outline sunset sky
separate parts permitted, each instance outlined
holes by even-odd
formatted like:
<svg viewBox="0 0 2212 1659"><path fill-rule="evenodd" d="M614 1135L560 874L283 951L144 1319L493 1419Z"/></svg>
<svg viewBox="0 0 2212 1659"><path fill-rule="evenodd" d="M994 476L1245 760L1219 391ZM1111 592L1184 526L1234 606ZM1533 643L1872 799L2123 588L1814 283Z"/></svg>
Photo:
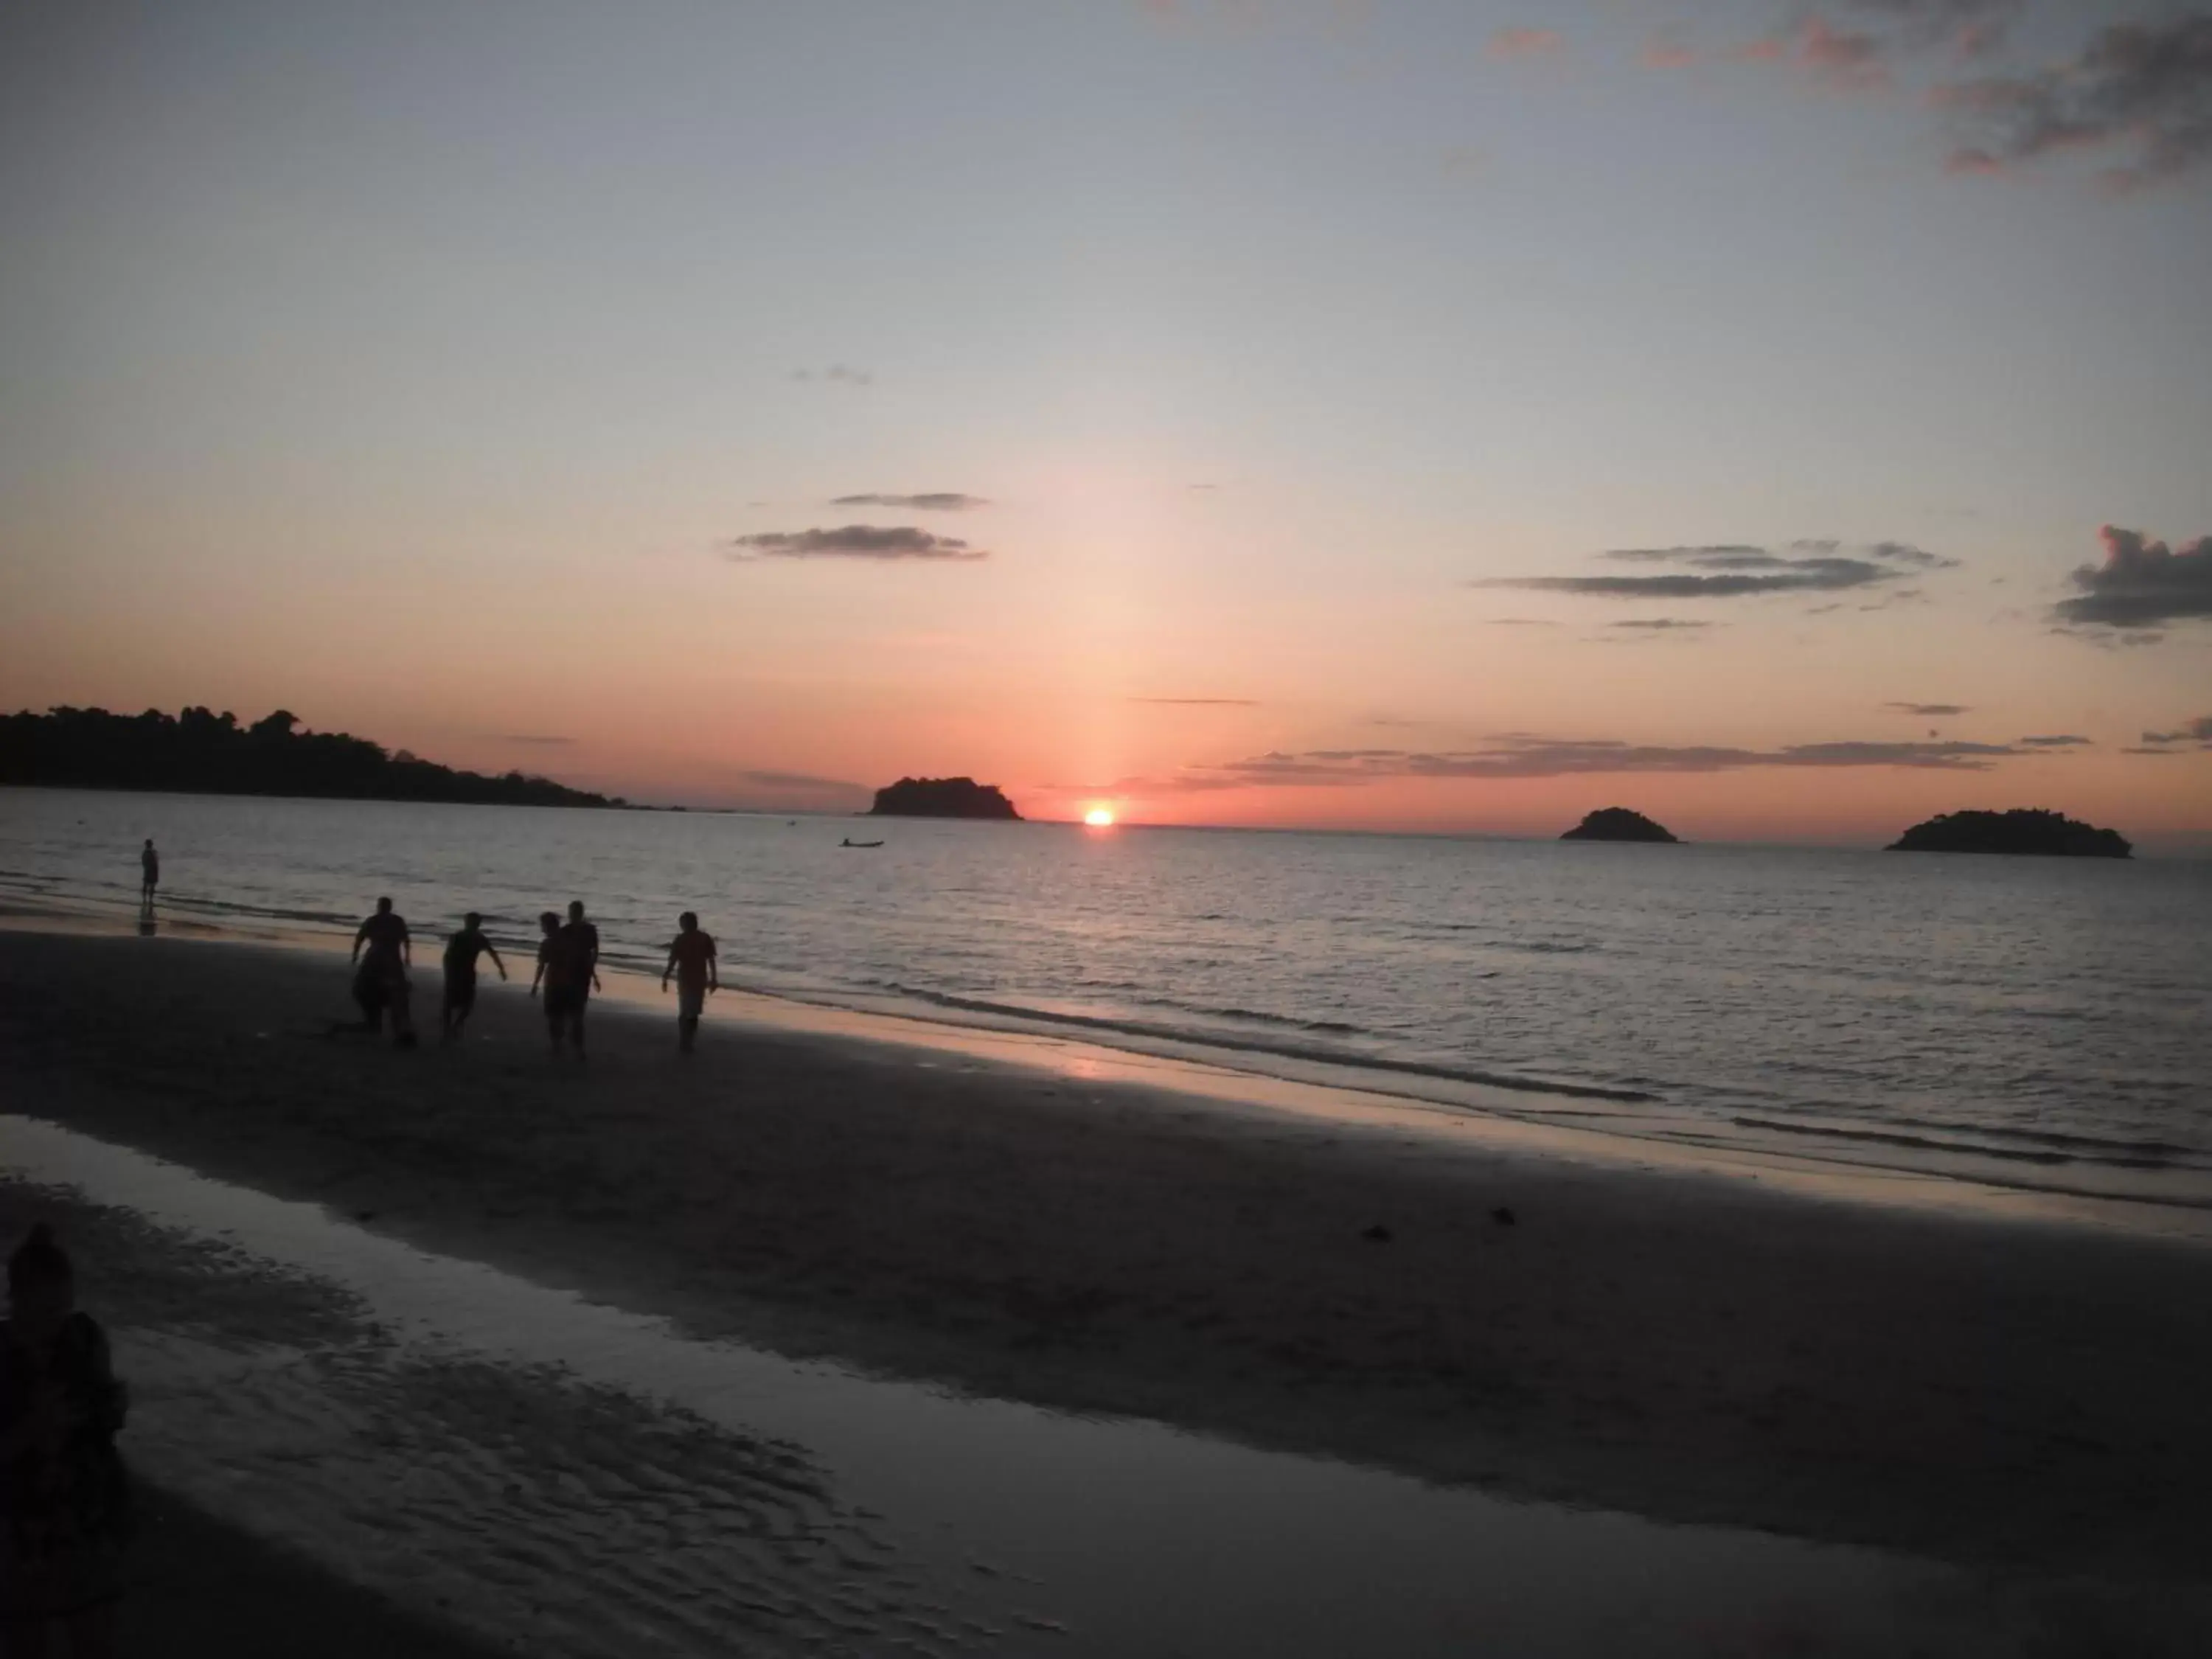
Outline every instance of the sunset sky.
<svg viewBox="0 0 2212 1659"><path fill-rule="evenodd" d="M843 808L897 775L965 773L1002 784L1028 815L1553 834L1597 805L1637 805L1689 837L1865 842L1953 806L2048 805L2166 848L2212 843L2212 9L1978 0L815 0L784 4L21 0L0 30L0 707L276 708L444 760L692 804Z"/></svg>

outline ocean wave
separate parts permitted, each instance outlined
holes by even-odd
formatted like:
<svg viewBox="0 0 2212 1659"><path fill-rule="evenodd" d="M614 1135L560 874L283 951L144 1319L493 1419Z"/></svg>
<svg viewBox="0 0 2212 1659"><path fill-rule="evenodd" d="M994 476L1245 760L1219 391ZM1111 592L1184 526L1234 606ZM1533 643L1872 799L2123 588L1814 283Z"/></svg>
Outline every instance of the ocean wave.
<svg viewBox="0 0 2212 1659"><path fill-rule="evenodd" d="M2162 1142L2110 1141L2080 1135L2046 1134L1966 1125L1926 1124L1929 1133L1912 1133L1905 1129L1848 1128L1831 1124L1794 1122L1739 1115L1729 1120L1739 1127L1798 1136L1991 1158L2007 1162L2046 1166L2082 1163L2129 1169L2153 1170L2195 1166L2187 1149ZM2020 1147L1993 1144L2006 1139L2041 1143ZM1948 1139L1944 1131L1968 1139Z"/></svg>
<svg viewBox="0 0 2212 1659"><path fill-rule="evenodd" d="M1565 1082L1327 1048L1231 1036L1215 1029L1197 1029L1008 1004L896 984L883 987L901 996L954 1011L1044 1023L1203 1048L1272 1055L1279 1058L1365 1071L1430 1078L1516 1091L1633 1103L1652 1102L1658 1097L1644 1091Z"/></svg>

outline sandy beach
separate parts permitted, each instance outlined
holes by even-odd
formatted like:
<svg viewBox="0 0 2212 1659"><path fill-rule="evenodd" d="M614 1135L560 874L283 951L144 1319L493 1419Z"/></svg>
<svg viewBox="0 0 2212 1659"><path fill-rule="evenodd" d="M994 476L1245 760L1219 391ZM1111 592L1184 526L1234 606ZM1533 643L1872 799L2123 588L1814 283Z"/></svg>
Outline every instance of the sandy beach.
<svg viewBox="0 0 2212 1659"><path fill-rule="evenodd" d="M588 1068L548 1060L534 1008L516 988L488 986L466 1045L400 1052L331 1030L349 1012L342 962L225 943L0 933L0 1091L8 1105L412 1239L678 1322L685 1328L1043 1406L1149 1418L1265 1448L1325 1455L1496 1492L1905 1550L1969 1565L2174 1585L2200 1582L2212 1528L2211 1252L2112 1228L2035 1224L1817 1199L1737 1176L1647 1171L1234 1109L1145 1087L715 1017L689 1062L674 1053L673 1022L614 1006L596 1012Z"/></svg>

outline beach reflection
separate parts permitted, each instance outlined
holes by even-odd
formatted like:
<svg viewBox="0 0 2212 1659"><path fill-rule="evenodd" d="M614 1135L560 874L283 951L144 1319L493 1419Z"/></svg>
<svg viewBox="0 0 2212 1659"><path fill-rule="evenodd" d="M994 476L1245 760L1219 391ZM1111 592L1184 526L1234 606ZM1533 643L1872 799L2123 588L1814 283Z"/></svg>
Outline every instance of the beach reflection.
<svg viewBox="0 0 2212 1659"><path fill-rule="evenodd" d="M142 1397L131 1449L149 1474L416 1607L545 1654L721 1653L737 1638L763 1650L1146 1655L1262 1652L1275 1656L1893 1651L1904 1633L1942 1653L2004 1652L2019 1610L1948 1570L1878 1553L1504 1502L1349 1468L1194 1439L1146 1423L1084 1421L999 1401L964 1400L717 1341L398 1241L30 1119L4 1118L0 1179L78 1194L64 1225L102 1242L88 1275L113 1304L119 1350Z"/></svg>

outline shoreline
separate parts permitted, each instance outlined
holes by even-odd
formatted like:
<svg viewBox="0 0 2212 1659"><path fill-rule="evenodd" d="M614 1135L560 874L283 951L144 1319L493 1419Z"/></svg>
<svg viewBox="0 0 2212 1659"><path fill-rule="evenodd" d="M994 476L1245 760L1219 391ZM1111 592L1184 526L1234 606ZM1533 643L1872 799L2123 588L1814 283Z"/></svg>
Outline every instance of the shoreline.
<svg viewBox="0 0 2212 1659"><path fill-rule="evenodd" d="M1753 1132L1748 1140L1717 1139L1719 1123L1652 1096L1524 1079L1500 1080L1393 1061L1366 1063L1146 1034L1116 1022L990 1009L955 998L799 993L726 982L708 1012L793 1034L918 1048L1068 1076L1138 1083L1234 1109L1268 1111L1625 1168L1658 1169L1762 1183L1844 1203L1889 1205L2008 1220L2079 1224L2212 1243L2212 1180L2186 1164L2165 1194L2096 1186L2094 1168L2076 1182L2025 1177L2020 1166L2055 1168L2079 1162L2069 1150L1965 1153L1957 1143L1815 1119L1796 1123L1732 1114L1727 1126ZM334 960L349 949L345 934L307 927L259 928L166 916L160 924L167 937ZM11 898L0 902L0 931L112 939L137 925L136 913L94 911ZM610 961L596 1004L665 1014L651 971ZM418 1003L435 1005L435 942L428 933L416 974ZM1926 1164L1884 1161L1884 1149L1911 1149ZM1429 1091L1418 1093L1402 1077L1424 1078ZM1237 1063L1246 1057L1275 1061L1272 1068Z"/></svg>
<svg viewBox="0 0 2212 1659"><path fill-rule="evenodd" d="M1132 1075L1099 1076L710 1016L691 1063L674 1054L672 1022L602 1012L588 1068L549 1062L532 1005L489 986L466 1046L404 1053L327 1034L346 1006L344 969L310 952L0 933L0 1079L12 1107L551 1285L791 1354L1064 1410L1144 1418L1265 1448L1319 1455L1484 1490L1986 1563L2197 1580L2212 1512L2212 1434L2197 1394L2212 1365L2211 1253L2167 1239L1810 1198L1766 1181L1576 1161L1548 1150L1203 1103Z"/></svg>

